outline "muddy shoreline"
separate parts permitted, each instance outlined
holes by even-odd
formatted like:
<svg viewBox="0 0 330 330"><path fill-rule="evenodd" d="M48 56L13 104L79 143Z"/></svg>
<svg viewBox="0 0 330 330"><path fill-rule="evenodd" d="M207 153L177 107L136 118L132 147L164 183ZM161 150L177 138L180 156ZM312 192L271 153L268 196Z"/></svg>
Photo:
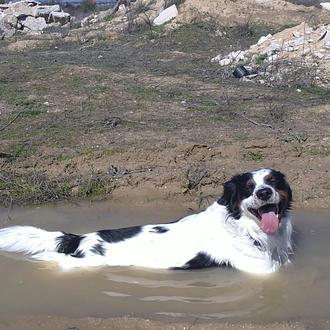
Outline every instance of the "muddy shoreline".
<svg viewBox="0 0 330 330"><path fill-rule="evenodd" d="M65 330L69 329L84 330L119 329L138 329L180 330L184 329L207 330L239 330L243 329L250 330L300 330L317 329L324 330L329 329L330 324L330 320L306 321L293 321L283 322L261 323L240 322L206 323L201 322L197 319L191 323L164 323L141 319L120 318L104 319L96 318L74 319L59 317L38 316L34 317L24 317L13 322L0 322L0 329L16 330L20 329L33 330L42 330L46 328L56 330Z"/></svg>

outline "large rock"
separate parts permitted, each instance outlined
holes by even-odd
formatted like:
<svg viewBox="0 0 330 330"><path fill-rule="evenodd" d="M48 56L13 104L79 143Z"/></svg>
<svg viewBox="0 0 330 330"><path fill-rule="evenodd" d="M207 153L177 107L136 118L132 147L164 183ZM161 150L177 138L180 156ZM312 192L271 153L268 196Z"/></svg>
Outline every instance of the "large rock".
<svg viewBox="0 0 330 330"><path fill-rule="evenodd" d="M23 27L23 31L26 32L39 32L46 28L47 26L47 24L44 18L42 17L37 17L37 18L30 16L29 16L22 20L19 20Z"/></svg>
<svg viewBox="0 0 330 330"><path fill-rule="evenodd" d="M6 15L2 14L1 16L0 14L0 37L1 39L7 37L5 38L12 37L16 32L18 24L18 20L15 16L11 15Z"/></svg>
<svg viewBox="0 0 330 330"><path fill-rule="evenodd" d="M11 3L10 2L10 6L2 12L5 14L11 14L17 17L18 18L29 16L34 16L35 8L38 4L37 2L31 1L33 2L25 1L19 1L21 2Z"/></svg>
<svg viewBox="0 0 330 330"><path fill-rule="evenodd" d="M26 0L13 3L4 4L0 5L0 39L1 39L13 36L18 31L23 31L24 33L35 32L39 32L46 28L48 23L57 23L61 25L67 24L70 20L70 14L61 11L60 5L41 5L37 2L32 0Z"/></svg>
<svg viewBox="0 0 330 330"><path fill-rule="evenodd" d="M64 25L70 22L71 17L70 14L69 14L65 12L51 12L49 22L55 23L59 23L60 25Z"/></svg>
<svg viewBox="0 0 330 330"><path fill-rule="evenodd" d="M33 16L36 17L44 17L47 21L49 18L51 13L56 12L60 12L61 10L59 5L43 5L41 6L36 6L34 10Z"/></svg>
<svg viewBox="0 0 330 330"><path fill-rule="evenodd" d="M161 25L169 21L174 18L178 15L178 11L176 6L175 4L169 7L164 10L154 19L153 24L157 26Z"/></svg>

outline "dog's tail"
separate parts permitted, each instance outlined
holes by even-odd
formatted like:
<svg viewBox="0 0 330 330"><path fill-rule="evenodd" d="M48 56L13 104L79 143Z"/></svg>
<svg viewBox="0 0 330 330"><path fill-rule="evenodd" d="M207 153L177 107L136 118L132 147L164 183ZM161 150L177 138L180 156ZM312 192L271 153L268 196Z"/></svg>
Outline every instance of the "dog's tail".
<svg viewBox="0 0 330 330"><path fill-rule="evenodd" d="M31 226L13 226L6 228L0 229L0 250L11 252L16 252L23 253L27 255L34 255L46 252L55 252L68 254L73 253L78 247L80 240L80 236L57 231L55 232L50 232Z"/></svg>

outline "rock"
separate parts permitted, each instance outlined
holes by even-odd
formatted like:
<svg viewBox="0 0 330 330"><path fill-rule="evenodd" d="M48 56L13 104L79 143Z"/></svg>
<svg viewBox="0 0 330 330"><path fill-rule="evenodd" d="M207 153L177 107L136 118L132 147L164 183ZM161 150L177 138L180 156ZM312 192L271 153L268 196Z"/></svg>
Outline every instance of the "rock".
<svg viewBox="0 0 330 330"><path fill-rule="evenodd" d="M59 5L44 5L42 6L38 6L34 8L34 17L44 17L48 22L49 15L53 12L60 12L61 10Z"/></svg>
<svg viewBox="0 0 330 330"><path fill-rule="evenodd" d="M297 38L293 40L292 40L290 45L293 46L300 46L306 43L306 41L305 37L301 37Z"/></svg>
<svg viewBox="0 0 330 330"><path fill-rule="evenodd" d="M273 36L270 34L266 35L268 36L263 36L258 40L257 44L258 46L262 44L266 41L268 40Z"/></svg>
<svg viewBox="0 0 330 330"><path fill-rule="evenodd" d="M330 2L323 2L319 4L321 5L321 7L326 10L329 10L330 12Z"/></svg>
<svg viewBox="0 0 330 330"><path fill-rule="evenodd" d="M232 63L233 61L232 59L226 58L219 61L220 66L226 66Z"/></svg>
<svg viewBox="0 0 330 330"><path fill-rule="evenodd" d="M70 22L71 17L69 13L63 12L51 12L49 22L58 23L60 23L60 25L64 25Z"/></svg>
<svg viewBox="0 0 330 330"><path fill-rule="evenodd" d="M220 54L211 59L211 62L220 62L221 60L221 55Z"/></svg>
<svg viewBox="0 0 330 330"><path fill-rule="evenodd" d="M12 37L16 32L17 27L18 23L18 19L13 15L9 14L5 15L2 15L0 19L0 35L2 39Z"/></svg>
<svg viewBox="0 0 330 330"><path fill-rule="evenodd" d="M82 19L81 22L81 27L84 28L89 26L90 25L89 18L90 17L86 17Z"/></svg>
<svg viewBox="0 0 330 330"><path fill-rule="evenodd" d="M14 3L10 3L10 6L2 13L7 14L11 14L17 17L18 18L20 18L28 16L34 16L35 6L37 6L38 3L34 2L22 1Z"/></svg>
<svg viewBox="0 0 330 330"><path fill-rule="evenodd" d="M326 49L330 49L330 30L327 30L327 33L324 38L324 46Z"/></svg>
<svg viewBox="0 0 330 330"><path fill-rule="evenodd" d="M25 33L42 31L50 21L64 25L70 22L70 15L59 10L61 10L59 5L42 5L35 1L26 0L0 5L0 39L11 37L17 32L21 31Z"/></svg>
<svg viewBox="0 0 330 330"><path fill-rule="evenodd" d="M47 24L44 18L42 17L34 18L36 17L29 16L24 19L20 21L24 29L23 31L26 32L39 32L46 28L47 26Z"/></svg>
<svg viewBox="0 0 330 330"><path fill-rule="evenodd" d="M162 11L154 20L152 24L158 26L163 24L169 21L174 18L178 15L178 11L176 6L175 4L171 6Z"/></svg>
<svg viewBox="0 0 330 330"><path fill-rule="evenodd" d="M318 58L319 59L323 59L325 56L325 54L321 52L314 52L314 56Z"/></svg>

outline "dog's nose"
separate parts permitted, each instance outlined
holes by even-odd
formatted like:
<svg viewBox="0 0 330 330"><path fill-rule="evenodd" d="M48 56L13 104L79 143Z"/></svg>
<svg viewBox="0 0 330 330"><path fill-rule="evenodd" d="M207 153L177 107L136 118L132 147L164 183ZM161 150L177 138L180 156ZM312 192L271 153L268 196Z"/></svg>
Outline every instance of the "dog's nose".
<svg viewBox="0 0 330 330"><path fill-rule="evenodd" d="M269 188L263 188L259 190L256 193L257 197L261 200L266 201L270 198L272 194L272 190Z"/></svg>

